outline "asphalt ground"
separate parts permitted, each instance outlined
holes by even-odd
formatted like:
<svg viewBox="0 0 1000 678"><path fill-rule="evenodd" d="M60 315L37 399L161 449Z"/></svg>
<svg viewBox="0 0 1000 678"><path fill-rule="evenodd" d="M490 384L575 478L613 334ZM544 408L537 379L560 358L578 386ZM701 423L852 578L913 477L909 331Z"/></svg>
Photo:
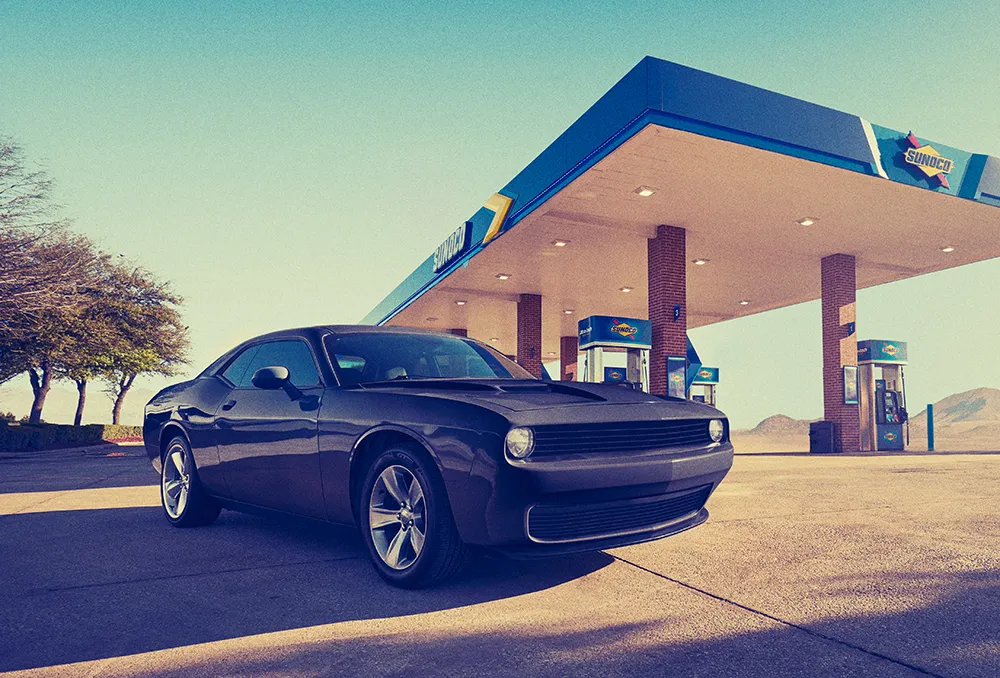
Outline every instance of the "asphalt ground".
<svg viewBox="0 0 1000 678"><path fill-rule="evenodd" d="M0 459L0 670L26 675L183 676L277 675L398 676L998 676L1000 671L1000 455L972 455L864 457L738 456L733 471L710 501L711 520L699 528L659 542L553 560L526 562L478 559L463 578L435 589L409 592L389 588L374 574L353 531L282 519L248 516L226 511L212 527L189 530L172 529L161 516L154 473L136 448L122 448L109 458L104 448L91 451L38 453Z"/></svg>

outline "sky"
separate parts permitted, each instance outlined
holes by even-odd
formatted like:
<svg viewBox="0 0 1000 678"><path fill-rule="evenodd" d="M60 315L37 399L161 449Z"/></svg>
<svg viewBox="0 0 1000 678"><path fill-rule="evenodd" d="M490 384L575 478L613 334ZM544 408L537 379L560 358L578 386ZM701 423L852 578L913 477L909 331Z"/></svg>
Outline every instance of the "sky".
<svg viewBox="0 0 1000 678"><path fill-rule="evenodd" d="M1000 3L794 2L337 3L333 2L57 2L0 0L0 135L14 138L57 181L56 198L78 228L110 252L123 254L175 283L193 339L191 375L244 338L283 327L358 321L422 261L460 223L469 217L645 55L656 56L827 106L967 150L1000 155ZM858 292L858 336L909 342L908 395L911 403L932 402L952 393L981 386L1000 387L1000 312L995 300L1000 261L994 260ZM690 331L704 362L721 367L720 403L738 428L779 412L802 419L822 416L819 303L814 302ZM21 399L26 384L22 379L0 387ZM150 378L138 383L147 395L167 382ZM105 420L103 412L88 410L88 419Z"/></svg>

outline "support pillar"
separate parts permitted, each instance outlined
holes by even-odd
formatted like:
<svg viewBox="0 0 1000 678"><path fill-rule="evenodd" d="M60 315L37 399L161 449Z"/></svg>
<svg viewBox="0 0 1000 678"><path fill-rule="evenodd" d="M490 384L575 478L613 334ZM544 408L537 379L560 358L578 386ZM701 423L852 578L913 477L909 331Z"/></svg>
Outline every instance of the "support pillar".
<svg viewBox="0 0 1000 678"><path fill-rule="evenodd" d="M844 404L844 383L843 366L857 365L857 342L855 329L856 313L856 259L853 255L835 254L822 258L821 263L821 296L823 367L824 420L834 422L834 447L837 452L857 452L860 447L860 420L859 405Z"/></svg>
<svg viewBox="0 0 1000 678"><path fill-rule="evenodd" d="M448 333L458 336L464 337L468 337L467 329L463 328L452 328L447 330Z"/></svg>
<svg viewBox="0 0 1000 678"><path fill-rule="evenodd" d="M578 335L564 336L560 338L560 380L567 381L575 380L580 381L580 376L578 375L579 345Z"/></svg>
<svg viewBox="0 0 1000 678"><path fill-rule="evenodd" d="M541 324L542 312L542 299L540 295L534 294L521 294L517 304L517 363L538 378L542 377Z"/></svg>
<svg viewBox="0 0 1000 678"><path fill-rule="evenodd" d="M648 307L652 333L652 345L649 358L650 392L662 395L667 394L666 360L668 356L687 356L686 315L686 232L683 228L661 225L656 230L656 237L648 239L647 252L648 284Z"/></svg>

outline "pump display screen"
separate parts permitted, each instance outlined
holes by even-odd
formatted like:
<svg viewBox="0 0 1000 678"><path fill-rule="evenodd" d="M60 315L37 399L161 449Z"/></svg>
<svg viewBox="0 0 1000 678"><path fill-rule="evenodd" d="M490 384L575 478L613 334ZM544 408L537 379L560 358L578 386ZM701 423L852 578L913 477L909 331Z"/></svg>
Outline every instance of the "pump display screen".
<svg viewBox="0 0 1000 678"><path fill-rule="evenodd" d="M887 391L884 396L885 400L885 423L892 424L901 423L898 411L898 405L895 392L891 391Z"/></svg>
<svg viewBox="0 0 1000 678"><path fill-rule="evenodd" d="M884 384L880 384L878 379L876 393L876 423L881 424L900 424L905 422L902 413L899 393L891 390L886 390Z"/></svg>

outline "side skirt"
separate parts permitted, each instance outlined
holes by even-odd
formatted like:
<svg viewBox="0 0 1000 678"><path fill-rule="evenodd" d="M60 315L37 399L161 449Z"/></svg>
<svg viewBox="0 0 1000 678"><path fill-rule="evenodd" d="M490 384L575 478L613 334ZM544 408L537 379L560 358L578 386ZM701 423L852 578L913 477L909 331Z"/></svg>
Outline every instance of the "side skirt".
<svg viewBox="0 0 1000 678"><path fill-rule="evenodd" d="M264 517L290 520L317 525L322 525L355 528L356 524L352 522L337 522L319 519L252 504L237 501L212 495L212 499L219 503L225 509Z"/></svg>

